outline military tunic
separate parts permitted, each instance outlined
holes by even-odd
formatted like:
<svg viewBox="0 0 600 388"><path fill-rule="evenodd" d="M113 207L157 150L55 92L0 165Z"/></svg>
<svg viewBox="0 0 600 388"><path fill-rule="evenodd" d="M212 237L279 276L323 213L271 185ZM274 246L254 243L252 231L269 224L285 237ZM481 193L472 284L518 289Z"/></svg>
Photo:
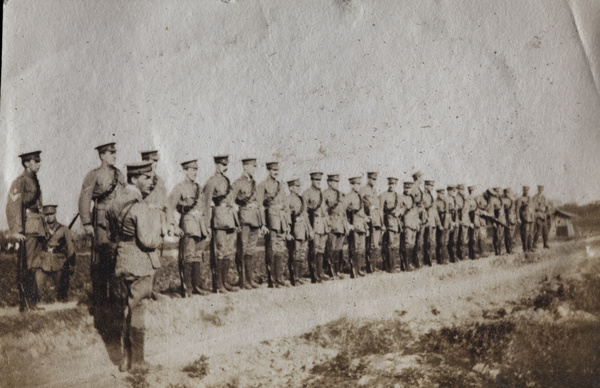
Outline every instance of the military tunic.
<svg viewBox="0 0 600 388"><path fill-rule="evenodd" d="M422 223L422 208L415 205L415 201L411 195L401 194L399 198L399 205L402 223L401 242L401 268L404 270L410 270L416 263L413 262L413 258L417 234L417 232L420 228Z"/></svg>
<svg viewBox="0 0 600 388"><path fill-rule="evenodd" d="M377 261L381 251L382 228L384 223L383 218L383 213L380 207L380 202L378 196L374 187L366 183L359 192L363 200L365 213L369 218L369 224L370 232L366 244L367 256L371 269L375 270L377 266L373 261Z"/></svg>
<svg viewBox="0 0 600 388"><path fill-rule="evenodd" d="M328 241L330 252L340 252L342 251L345 238L348 234L349 230L349 226L346 213L345 195L339 191L330 187L323 192L324 201L328 212L329 228L329 234Z"/></svg>
<svg viewBox="0 0 600 388"><path fill-rule="evenodd" d="M314 253L324 254L325 250L325 246L327 241L327 236L330 230L329 227L329 221L323 194L322 191L312 186L304 191L303 198L305 201L310 222L314 232Z"/></svg>
<svg viewBox="0 0 600 388"><path fill-rule="evenodd" d="M446 264L449 260L449 253L448 248L450 231L452 227L452 216L449 210L449 202L446 196L438 195L434 203L434 207L436 208L440 221L440 225L437 229L436 234L436 257L439 264Z"/></svg>
<svg viewBox="0 0 600 388"><path fill-rule="evenodd" d="M498 196L490 195L488 202L487 213L488 213L501 223L505 225L506 223L506 219L502 202ZM502 254L502 246L504 243L504 226L496 222L492 222L493 236L493 244L496 256Z"/></svg>
<svg viewBox="0 0 600 388"><path fill-rule="evenodd" d="M424 256L423 252L424 250L424 229L423 227L426 222L427 213L423 206L423 190L415 184L411 187L410 194L413 200L413 211L418 214L418 216L421 221L415 233L415 242L412 257L413 265L418 268L422 266Z"/></svg>
<svg viewBox="0 0 600 388"><path fill-rule="evenodd" d="M352 261L355 271L362 275L365 268L366 238L369 228L362 197L357 191L351 190L349 194L346 195L346 209L349 225L352 225L353 229L349 234L348 238L349 250Z"/></svg>
<svg viewBox="0 0 600 388"><path fill-rule="evenodd" d="M296 279L303 277L305 272L305 264L307 260L308 246L308 242L313 234L313 230L308 218L307 206L303 197L295 193L290 193L289 200L289 204L291 219L291 232L294 240L290 242L291 259L294 271L294 275Z"/></svg>
<svg viewBox="0 0 600 388"><path fill-rule="evenodd" d="M504 209L506 221L506 226L504 232L504 240L506 252L510 254L513 253L513 236L517 221L516 212L516 203L515 199L505 194L505 195L500 198Z"/></svg>
<svg viewBox="0 0 600 388"><path fill-rule="evenodd" d="M43 286L38 279L38 286L42 289L55 288L58 300L66 300L68 296L69 282L69 271L74 269L75 261L75 246L73 236L70 230L67 226L63 225L58 222L48 224L49 237L45 244L45 252L43 255L42 269L44 273Z"/></svg>
<svg viewBox="0 0 600 388"><path fill-rule="evenodd" d="M398 261L399 254L401 226L399 201L400 203L399 194L392 190L389 190L382 193L379 198L383 216L384 225L386 229L384 234L383 245L382 249L385 255L386 261L387 272L395 272Z"/></svg>
<svg viewBox="0 0 600 388"><path fill-rule="evenodd" d="M477 258L475 250L475 245L478 245L480 223L479 212L479 208L477 200L474 196L469 195L465 197L465 202L463 210L462 224L468 228L468 232L466 236L466 242L463 238L463 242L468 248L468 254L470 259L473 260Z"/></svg>
<svg viewBox="0 0 600 388"><path fill-rule="evenodd" d="M431 266L432 264L435 253L436 241L436 231L441 225L438 213L435 205L434 204L434 198L432 193L426 189L423 194L423 199L422 201L423 207L427 215L427 220L423 228L423 236L424 252L423 257L424 263Z"/></svg>
<svg viewBox="0 0 600 388"><path fill-rule="evenodd" d="M549 219L548 212L548 207L546 199L543 194L538 193L532 197L535 209L535 218L534 235L533 240L532 247L536 247L538 239L541 233L543 243L543 247L548 248L548 233L549 227L548 223Z"/></svg>
<svg viewBox="0 0 600 388"><path fill-rule="evenodd" d="M229 260L233 259L236 251L236 229L239 225L237 214L233 205L233 200L230 196L231 190L230 180L225 176L217 172L212 176L207 181L203 191L204 197L204 208L209 209L212 202L213 204L211 222L211 227L213 231L215 258L217 260Z"/></svg>
<svg viewBox="0 0 600 388"><path fill-rule="evenodd" d="M455 207L457 222L456 245L456 254L457 258L461 260L466 257L465 250L468 245L468 235L469 231L468 222L465 226L465 219L463 213L467 213L464 211L465 205L465 198L462 193L458 192L455 198Z"/></svg>

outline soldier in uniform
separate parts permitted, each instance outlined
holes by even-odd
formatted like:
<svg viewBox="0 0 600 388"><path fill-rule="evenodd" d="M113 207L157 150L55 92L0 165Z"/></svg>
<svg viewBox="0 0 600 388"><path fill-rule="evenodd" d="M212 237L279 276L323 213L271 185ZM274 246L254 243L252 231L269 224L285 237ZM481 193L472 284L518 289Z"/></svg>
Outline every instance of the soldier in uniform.
<svg viewBox="0 0 600 388"><path fill-rule="evenodd" d="M437 229L436 234L436 257L439 264L447 264L449 261L449 255L448 248L450 231L452 227L452 221L451 214L448 210L449 207L447 198L444 187L436 189L437 195L434 205L438 213L438 216L440 220L440 225Z"/></svg>
<svg viewBox="0 0 600 388"><path fill-rule="evenodd" d="M477 239L479 256L483 256L486 254L485 249L485 236L487 236L487 222L482 216L486 211L488 207L488 201L483 193L475 197L477 201L478 206L479 228Z"/></svg>
<svg viewBox="0 0 600 388"><path fill-rule="evenodd" d="M369 231L366 243L366 250L367 270L373 272L377 270L381 270L381 244L382 234L384 230L383 214L381 210L378 197L375 186L378 176L378 172L367 172L367 184L361 188L359 193L363 200L365 213L368 218Z"/></svg>
<svg viewBox="0 0 600 388"><path fill-rule="evenodd" d="M414 252L416 240L416 235L421 225L420 211L419 208L414 205L414 201L411 194L413 185L413 182L405 181L403 187L403 193L399 198L399 206L402 223L401 242L401 270L408 271L415 269L417 263L413 263Z"/></svg>
<svg viewBox="0 0 600 388"><path fill-rule="evenodd" d="M470 222L465 222L468 220L463 216L465 204L465 184L457 184L457 192L454 198L455 202L455 208L457 220L457 225L456 229L457 233L456 240L456 256L459 260L463 260L467 256L465 250L467 247L469 226Z"/></svg>
<svg viewBox="0 0 600 388"><path fill-rule="evenodd" d="M328 187L323 194L325 205L327 209L329 224L329 232L327 244L327 259L332 278L342 278L346 263L343 250L344 241L349 233L349 226L346 214L345 195L338 190L340 177L338 174L330 174L327 179Z"/></svg>
<svg viewBox="0 0 600 388"><path fill-rule="evenodd" d="M485 196L488 202L488 206L485 213L492 217L493 239L493 244L495 255L502 255L502 247L504 244L504 230L506 223L506 219L502 202L499 196L501 188L495 187L492 189L486 191Z"/></svg>
<svg viewBox="0 0 600 388"><path fill-rule="evenodd" d="M383 212L385 230L382 247L386 262L385 263L386 270L390 273L396 272L396 267L399 262L401 225L400 216L400 195L394 190L399 180L394 177L388 177L388 190L382 193L379 198Z"/></svg>
<svg viewBox="0 0 600 388"><path fill-rule="evenodd" d="M415 268L419 268L423 265L424 237L424 227L426 223L427 212L423 207L423 190L420 188L423 183L423 174L420 170L412 174L413 182L410 192L410 194L413 200L413 207L412 212L414 212L422 222L421 223L416 231L415 240L415 244L411 259Z"/></svg>
<svg viewBox="0 0 600 388"><path fill-rule="evenodd" d="M456 202L457 188L455 185L447 185L447 194L446 198L447 206L447 214L450 219L450 227L448 237L448 252L450 260L452 263L456 262L456 249L458 240L459 220L457 216L456 206Z"/></svg>
<svg viewBox="0 0 600 388"><path fill-rule="evenodd" d="M169 223L171 218L168 211L168 202L166 186L163 179L156 174L156 167L160 158L158 150L149 150L147 151L141 151L141 157L142 161L148 161L152 163L154 174L152 189L150 193L145 199L146 202L152 206L164 211Z"/></svg>
<svg viewBox="0 0 600 388"><path fill-rule="evenodd" d="M464 219L468 224L467 242L469 258L472 260L477 259L479 254L481 254L481 236L480 231L481 227L485 225L483 221L480 217L480 211L477 196L475 196L476 186L468 186L469 195L465 199L465 204L463 210ZM477 250L476 252L475 246L477 246Z"/></svg>
<svg viewBox="0 0 600 388"><path fill-rule="evenodd" d="M65 301L68 299L69 281L69 276L73 274L74 270L76 257L75 246L72 233L68 227L59 223L56 218L57 205L44 205L43 210L46 221L48 232L48 239L45 244L44 249L46 253L41 264L41 271L46 276L45 283L51 287L40 287L43 289L54 288L56 291L56 299L60 301Z"/></svg>
<svg viewBox="0 0 600 388"><path fill-rule="evenodd" d="M106 212L117 191L125 186L125 178L121 171L115 167L116 159L116 152L115 143L109 143L96 147L101 163L99 167L92 170L85 176L79 197L78 206L81 222L87 235L92 236L92 246L90 272L92 283L92 302L94 306L105 306L108 302L111 280L114 273L114 252L108 237Z"/></svg>
<svg viewBox="0 0 600 388"><path fill-rule="evenodd" d="M506 226L504 232L504 237L506 252L509 254L513 253L513 239L514 231L516 227L517 220L516 209L516 202L513 196L510 188L504 189L504 194L501 199L503 205L506 218Z"/></svg>
<svg viewBox="0 0 600 388"><path fill-rule="evenodd" d="M257 198L257 190L254 178L257 167L257 162L255 158L242 159L243 171L242 176L234 182L232 188L232 196L239 208L240 231L237 244L237 258L240 287L247 289L254 288L260 287L253 279L255 268L255 259L257 248L259 235L264 235L269 232L265 225L263 209Z"/></svg>
<svg viewBox="0 0 600 388"><path fill-rule="evenodd" d="M300 194L300 179L293 179L287 182L290 192L289 200L288 201L290 210L291 222L291 233L294 239L289 241L290 261L290 280L294 286L304 284L303 277L305 273L308 249L308 241L314 239L314 232L308 218L308 213L306 203L304 199Z"/></svg>
<svg viewBox="0 0 600 388"><path fill-rule="evenodd" d="M322 282L328 276L323 273L323 262L328 235L330 230L329 225L328 215L321 188L322 172L314 172L310 174L311 180L311 186L303 192L303 196L307 209L309 219L314 235L314 239L308 242L309 252L309 263L310 271L313 283Z"/></svg>
<svg viewBox="0 0 600 388"><path fill-rule="evenodd" d="M523 186L523 195L517 199L517 209L519 220L521 224L520 231L523 248L523 252L528 252L532 250L533 244L533 231L535 219L535 206L532 200L529 196L529 186Z"/></svg>
<svg viewBox="0 0 600 388"><path fill-rule="evenodd" d="M42 194L37 175L41 165L40 150L19 155L24 169L23 173L12 182L8 195L6 209L6 216L10 232L19 242L19 259L18 282L20 302L20 311L42 309L36 306L39 300L37 281L41 280L41 260L40 256L47 233L44 216L42 212Z"/></svg>
<svg viewBox="0 0 600 388"><path fill-rule="evenodd" d="M174 187L168 198L168 209L167 214L173 214L177 211L180 215L179 227L173 226L174 217L166 217L170 225L168 230L175 231L179 239L179 268L182 281L182 297L189 297L193 294L207 295L211 289L209 277L210 267L209 245L212 233L209 224L208 212L202 197L202 189L196 181L198 168L197 160L191 160L180 164L185 174L185 179ZM155 188L148 197L153 195Z"/></svg>
<svg viewBox="0 0 600 388"><path fill-rule="evenodd" d="M257 197L260 204L264 207L267 226L269 231L266 244L265 255L269 287L286 287L290 284L282 278L284 272L287 254L287 242L293 238L290 233L291 229L291 220L289 212L288 200L284 184L278 179L279 173L279 166L278 162L270 162L265 164L270 176L258 185Z"/></svg>
<svg viewBox="0 0 600 388"><path fill-rule="evenodd" d="M127 166L127 185L111 203L107 213L111 240L117 243L116 254L115 277L117 281L122 309L122 343L123 359L120 367L121 371L132 370L147 370L153 367L145 361L144 354L145 331L144 316L144 299L151 298L155 271L160 267L160 249L163 239L163 231L167 228L164 212L151 206L143 200L151 193L153 182L153 170L150 162L141 162Z"/></svg>
<svg viewBox="0 0 600 388"><path fill-rule="evenodd" d="M349 179L351 190L346 196L346 211L350 232L348 238L349 254L351 266L351 274L353 277L366 275L366 263L365 259L366 249L366 238L368 234L368 226L367 217L364 210L364 203L360 191L361 177L353 177Z"/></svg>
<svg viewBox="0 0 600 388"><path fill-rule="evenodd" d="M211 263L214 272L213 279L213 290L220 293L233 292L238 291L238 288L229 284L229 270L231 263L235 258L236 250L237 235L239 227L239 222L236 210L233 205L233 200L231 195L232 189L229 179L225 175L228 168L229 157L225 155L214 157L215 167L215 174L209 178L203 190L204 198L204 208L208 212L212 203L214 206L212 210L211 225L212 232L211 249Z"/></svg>
<svg viewBox="0 0 600 388"><path fill-rule="evenodd" d="M424 252L423 256L425 264L431 266L434 260L436 245L436 230L441 227L441 223L437 209L434 203L433 191L435 182L432 180L425 180L425 189L423 193L423 199L422 203L424 209L427 214L427 221L423 227Z"/></svg>
<svg viewBox="0 0 600 388"><path fill-rule="evenodd" d="M538 191L532 198L534 204L535 210L535 221L533 242L532 246L534 250L536 248L538 239L541 233L543 243L543 248L549 248L548 243L549 217L550 218L549 212L549 208L545 197L543 193L544 187L543 185L537 185Z"/></svg>

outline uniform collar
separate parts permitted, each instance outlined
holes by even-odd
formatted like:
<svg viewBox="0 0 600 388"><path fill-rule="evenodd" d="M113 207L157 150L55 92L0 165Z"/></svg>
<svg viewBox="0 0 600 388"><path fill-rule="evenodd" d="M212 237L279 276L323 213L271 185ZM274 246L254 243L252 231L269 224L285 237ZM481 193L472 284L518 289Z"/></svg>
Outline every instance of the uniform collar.
<svg viewBox="0 0 600 388"><path fill-rule="evenodd" d="M140 198L140 199L142 198L142 194L140 190L135 186L131 184L129 184L125 187L129 190L136 195L136 197Z"/></svg>

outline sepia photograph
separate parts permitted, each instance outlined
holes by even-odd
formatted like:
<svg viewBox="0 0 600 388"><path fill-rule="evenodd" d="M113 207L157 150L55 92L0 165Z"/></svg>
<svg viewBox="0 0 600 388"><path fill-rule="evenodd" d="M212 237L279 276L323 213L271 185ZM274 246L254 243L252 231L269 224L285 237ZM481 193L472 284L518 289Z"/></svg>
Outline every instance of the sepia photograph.
<svg viewBox="0 0 600 388"><path fill-rule="evenodd" d="M0 105L0 268L0 387L234 388L267 387L463 387L494 388L600 387L600 2L593 0L278 0L3 0Z"/></svg>

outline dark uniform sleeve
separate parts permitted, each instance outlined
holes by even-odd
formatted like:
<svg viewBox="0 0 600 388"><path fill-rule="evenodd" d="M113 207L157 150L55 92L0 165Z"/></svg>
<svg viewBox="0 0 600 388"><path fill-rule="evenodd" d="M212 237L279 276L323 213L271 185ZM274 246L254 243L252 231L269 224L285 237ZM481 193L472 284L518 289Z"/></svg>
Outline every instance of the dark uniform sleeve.
<svg viewBox="0 0 600 388"><path fill-rule="evenodd" d="M24 231L24 226L22 223L22 210L23 198L21 178L17 178L11 185L8 195L6 209L6 215L10 233L18 233L22 234Z"/></svg>

